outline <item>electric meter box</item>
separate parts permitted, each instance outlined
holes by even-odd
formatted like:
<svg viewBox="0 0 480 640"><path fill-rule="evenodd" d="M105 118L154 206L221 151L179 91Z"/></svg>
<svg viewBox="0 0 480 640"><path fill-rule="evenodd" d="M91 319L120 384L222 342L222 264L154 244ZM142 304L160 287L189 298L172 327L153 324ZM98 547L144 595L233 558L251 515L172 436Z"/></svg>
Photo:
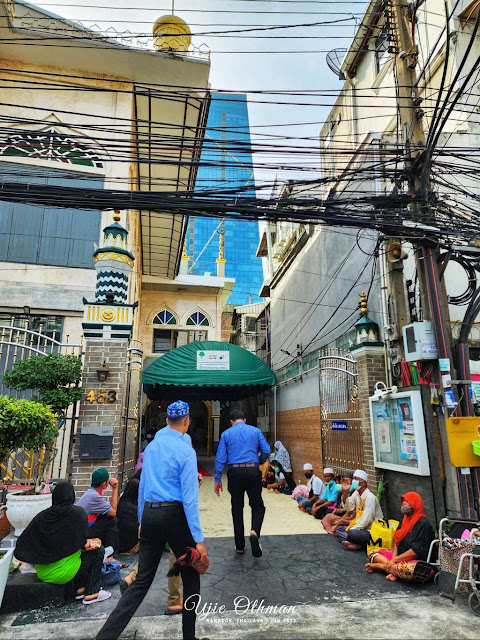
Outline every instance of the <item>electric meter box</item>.
<svg viewBox="0 0 480 640"><path fill-rule="evenodd" d="M94 460L111 459L112 457L114 426L82 426L80 432L79 455L79 460Z"/></svg>
<svg viewBox="0 0 480 640"><path fill-rule="evenodd" d="M405 357L406 362L438 359L438 352L433 325L429 320L422 322L417 322L403 327L403 334Z"/></svg>

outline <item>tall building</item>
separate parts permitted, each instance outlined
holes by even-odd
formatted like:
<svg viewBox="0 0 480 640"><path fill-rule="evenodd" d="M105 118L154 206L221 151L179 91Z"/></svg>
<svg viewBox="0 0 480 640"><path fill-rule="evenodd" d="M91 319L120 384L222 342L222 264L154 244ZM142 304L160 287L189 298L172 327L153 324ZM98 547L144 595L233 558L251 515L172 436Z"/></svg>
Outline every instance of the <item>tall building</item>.
<svg viewBox="0 0 480 640"><path fill-rule="evenodd" d="M218 192L224 190L229 192L238 190L239 197L255 197L255 189L247 101L246 94L231 93L213 94L208 118L205 138L196 183L196 193L213 189ZM235 285L228 301L229 304L239 305L260 301L258 294L263 282L262 262L256 255L259 239L258 223L254 222L226 219L225 227L224 256L226 260L225 267L225 275L229 278L235 278ZM202 275L207 272L215 273L218 254L218 240L219 220L207 218L191 218L189 224L187 250L190 258L189 272L195 275Z"/></svg>

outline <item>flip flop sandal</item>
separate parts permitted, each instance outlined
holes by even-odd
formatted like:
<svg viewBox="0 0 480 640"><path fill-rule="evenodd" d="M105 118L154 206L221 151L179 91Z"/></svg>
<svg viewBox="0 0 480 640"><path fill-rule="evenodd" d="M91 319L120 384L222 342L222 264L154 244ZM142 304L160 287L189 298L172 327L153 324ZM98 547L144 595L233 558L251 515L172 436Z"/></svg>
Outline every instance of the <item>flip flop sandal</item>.
<svg viewBox="0 0 480 640"><path fill-rule="evenodd" d="M101 589L99 593L98 597L92 600L83 600L83 604L88 605L106 600L110 598L112 594L108 591Z"/></svg>
<svg viewBox="0 0 480 640"><path fill-rule="evenodd" d="M78 600L83 600L84 596L85 598L85 593L83 593L75 596L75 600L80 601Z"/></svg>
<svg viewBox="0 0 480 640"><path fill-rule="evenodd" d="M170 616L175 615L182 614L182 609L174 610L169 610L168 607L165 611L165 615L169 615Z"/></svg>
<svg viewBox="0 0 480 640"><path fill-rule="evenodd" d="M250 535L250 542L252 550L252 555L255 557L261 557L262 555L262 549L257 536L253 535Z"/></svg>

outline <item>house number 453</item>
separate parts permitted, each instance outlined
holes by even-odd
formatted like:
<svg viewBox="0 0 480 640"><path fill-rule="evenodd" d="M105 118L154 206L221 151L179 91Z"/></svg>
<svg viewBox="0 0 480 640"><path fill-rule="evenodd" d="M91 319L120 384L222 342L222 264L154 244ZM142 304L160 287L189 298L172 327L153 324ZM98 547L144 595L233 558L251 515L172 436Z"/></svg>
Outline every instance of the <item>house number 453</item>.
<svg viewBox="0 0 480 640"><path fill-rule="evenodd" d="M86 400L90 402L91 404L95 402L102 404L106 402L108 403L112 403L116 402L117 398L117 393L114 389L107 392L106 390L100 390L96 392L94 390L90 390L90 392L86 396Z"/></svg>

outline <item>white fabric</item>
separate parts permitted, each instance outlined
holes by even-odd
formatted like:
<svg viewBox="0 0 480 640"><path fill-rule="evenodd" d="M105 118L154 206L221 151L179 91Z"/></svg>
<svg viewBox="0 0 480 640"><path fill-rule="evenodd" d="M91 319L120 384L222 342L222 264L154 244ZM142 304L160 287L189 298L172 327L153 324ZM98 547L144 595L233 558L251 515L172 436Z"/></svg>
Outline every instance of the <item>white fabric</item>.
<svg viewBox="0 0 480 640"><path fill-rule="evenodd" d="M334 472L332 468L325 468L323 472L325 474L323 475L328 474L334 475Z"/></svg>
<svg viewBox="0 0 480 640"><path fill-rule="evenodd" d="M365 471L358 469L354 472L353 476L356 477L357 477L365 481L366 483L368 480L368 475Z"/></svg>
<svg viewBox="0 0 480 640"><path fill-rule="evenodd" d="M279 483L281 479L285 480L285 475L281 472L275 474L276 482Z"/></svg>
<svg viewBox="0 0 480 640"><path fill-rule="evenodd" d="M379 503L374 494L367 488L366 488L361 496L358 491L354 492L351 497L355 505L356 510L361 508L363 512L362 516L357 521L353 526L352 529L359 529L367 531L370 531L373 522L383 519L383 513ZM356 471L354 475L358 475Z"/></svg>
<svg viewBox="0 0 480 640"><path fill-rule="evenodd" d="M308 478L307 486L309 490L313 490L313 494L319 496L319 497L323 494L324 488L324 484L322 480L314 474L309 480Z"/></svg>
<svg viewBox="0 0 480 640"><path fill-rule="evenodd" d="M313 465L309 463L305 463L303 466L304 471L311 470L313 470Z"/></svg>
<svg viewBox="0 0 480 640"><path fill-rule="evenodd" d="M276 460L280 463L285 470L290 469L291 464L289 455L287 450L284 446L281 441L277 441L274 445L276 450L274 458Z"/></svg>

